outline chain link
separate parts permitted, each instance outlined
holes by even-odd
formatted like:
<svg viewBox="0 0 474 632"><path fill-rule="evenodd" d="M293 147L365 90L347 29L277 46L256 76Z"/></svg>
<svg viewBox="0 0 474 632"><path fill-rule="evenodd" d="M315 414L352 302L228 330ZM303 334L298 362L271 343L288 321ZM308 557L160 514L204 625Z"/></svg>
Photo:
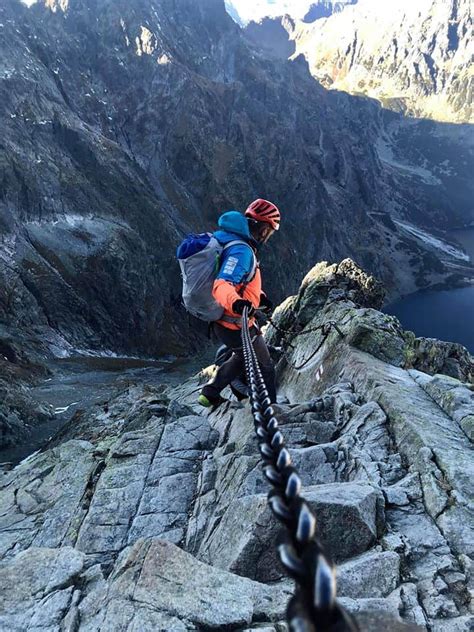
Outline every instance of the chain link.
<svg viewBox="0 0 474 632"><path fill-rule="evenodd" d="M325 342L331 331L334 328L342 339L345 336L335 321L328 321L323 324L307 329L299 331L295 329L286 329L279 326L268 316L268 323L278 332L282 335L284 345L290 348L294 351L296 347L289 341L289 337L294 338L298 336L305 335L319 331L322 331L323 337L320 343L317 347L301 364L297 365L293 362L287 353L283 350L283 354L287 362L293 369L298 371L303 369L315 356L319 351Z"/></svg>
<svg viewBox="0 0 474 632"><path fill-rule="evenodd" d="M265 475L272 488L268 495L269 506L276 518L288 529L277 545L280 560L288 573L296 583L295 593L288 605L287 616L290 632L357 632L359 628L353 618L336 601L336 584L333 564L325 553L317 535L316 519L308 504L300 494L302 486L300 476L293 465L271 403L252 342L248 325L248 311L246 307L243 314L242 341L247 379L250 389L252 413Z"/></svg>

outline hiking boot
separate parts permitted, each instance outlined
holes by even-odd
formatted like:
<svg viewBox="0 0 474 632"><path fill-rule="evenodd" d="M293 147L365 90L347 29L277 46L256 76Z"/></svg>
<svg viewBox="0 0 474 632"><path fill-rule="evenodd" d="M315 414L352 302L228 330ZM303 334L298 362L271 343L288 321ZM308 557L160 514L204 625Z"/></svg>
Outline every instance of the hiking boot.
<svg viewBox="0 0 474 632"><path fill-rule="evenodd" d="M213 412L217 407L227 400L226 400L219 395L212 395L208 393L204 393L204 388L198 398L198 403L202 406L206 408L211 408Z"/></svg>

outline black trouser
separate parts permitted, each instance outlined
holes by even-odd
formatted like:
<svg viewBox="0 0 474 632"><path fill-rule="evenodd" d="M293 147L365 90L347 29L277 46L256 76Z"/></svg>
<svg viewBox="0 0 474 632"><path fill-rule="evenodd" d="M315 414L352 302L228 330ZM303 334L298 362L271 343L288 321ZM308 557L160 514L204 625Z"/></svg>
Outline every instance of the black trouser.
<svg viewBox="0 0 474 632"><path fill-rule="evenodd" d="M241 330L232 330L214 322L212 329L220 341L233 351L232 356L219 367L213 380L203 388L203 393L215 397L219 395L221 391L235 379L241 376L245 371L245 367L241 336ZM264 380L272 403L276 402L275 368L267 347L260 330L255 326L250 329L253 347L256 353Z"/></svg>

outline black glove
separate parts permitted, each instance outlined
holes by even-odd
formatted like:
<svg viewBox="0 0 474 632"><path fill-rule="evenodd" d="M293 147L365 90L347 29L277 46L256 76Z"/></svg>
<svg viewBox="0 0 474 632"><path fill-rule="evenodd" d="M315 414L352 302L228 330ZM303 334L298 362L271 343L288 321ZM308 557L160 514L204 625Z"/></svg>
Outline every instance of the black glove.
<svg viewBox="0 0 474 632"><path fill-rule="evenodd" d="M250 317L253 313L255 311L251 302L247 300L241 299L237 299L232 305L232 311L235 313L242 315L243 313L244 308L247 307L248 309L248 314Z"/></svg>
<svg viewBox="0 0 474 632"><path fill-rule="evenodd" d="M261 311L269 313L273 311L274 306L272 301L262 292L260 296L260 301L259 308Z"/></svg>

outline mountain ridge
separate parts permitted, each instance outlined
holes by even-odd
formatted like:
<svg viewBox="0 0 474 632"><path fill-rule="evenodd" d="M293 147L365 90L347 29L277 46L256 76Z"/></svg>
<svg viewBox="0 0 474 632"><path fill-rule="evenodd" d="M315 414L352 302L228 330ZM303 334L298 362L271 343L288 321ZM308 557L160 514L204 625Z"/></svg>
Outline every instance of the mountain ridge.
<svg viewBox="0 0 474 632"><path fill-rule="evenodd" d="M474 123L474 114L472 108L474 84L472 74L473 53L471 4L466 0L410 2L404 0L393 5L388 13L382 3L370 0L359 0L358 4L325 19L308 24L297 22L291 36L296 45L296 54L303 54L308 61L313 75L325 86L354 93L362 93L379 100L385 106L415 117L424 117L459 123Z"/></svg>

